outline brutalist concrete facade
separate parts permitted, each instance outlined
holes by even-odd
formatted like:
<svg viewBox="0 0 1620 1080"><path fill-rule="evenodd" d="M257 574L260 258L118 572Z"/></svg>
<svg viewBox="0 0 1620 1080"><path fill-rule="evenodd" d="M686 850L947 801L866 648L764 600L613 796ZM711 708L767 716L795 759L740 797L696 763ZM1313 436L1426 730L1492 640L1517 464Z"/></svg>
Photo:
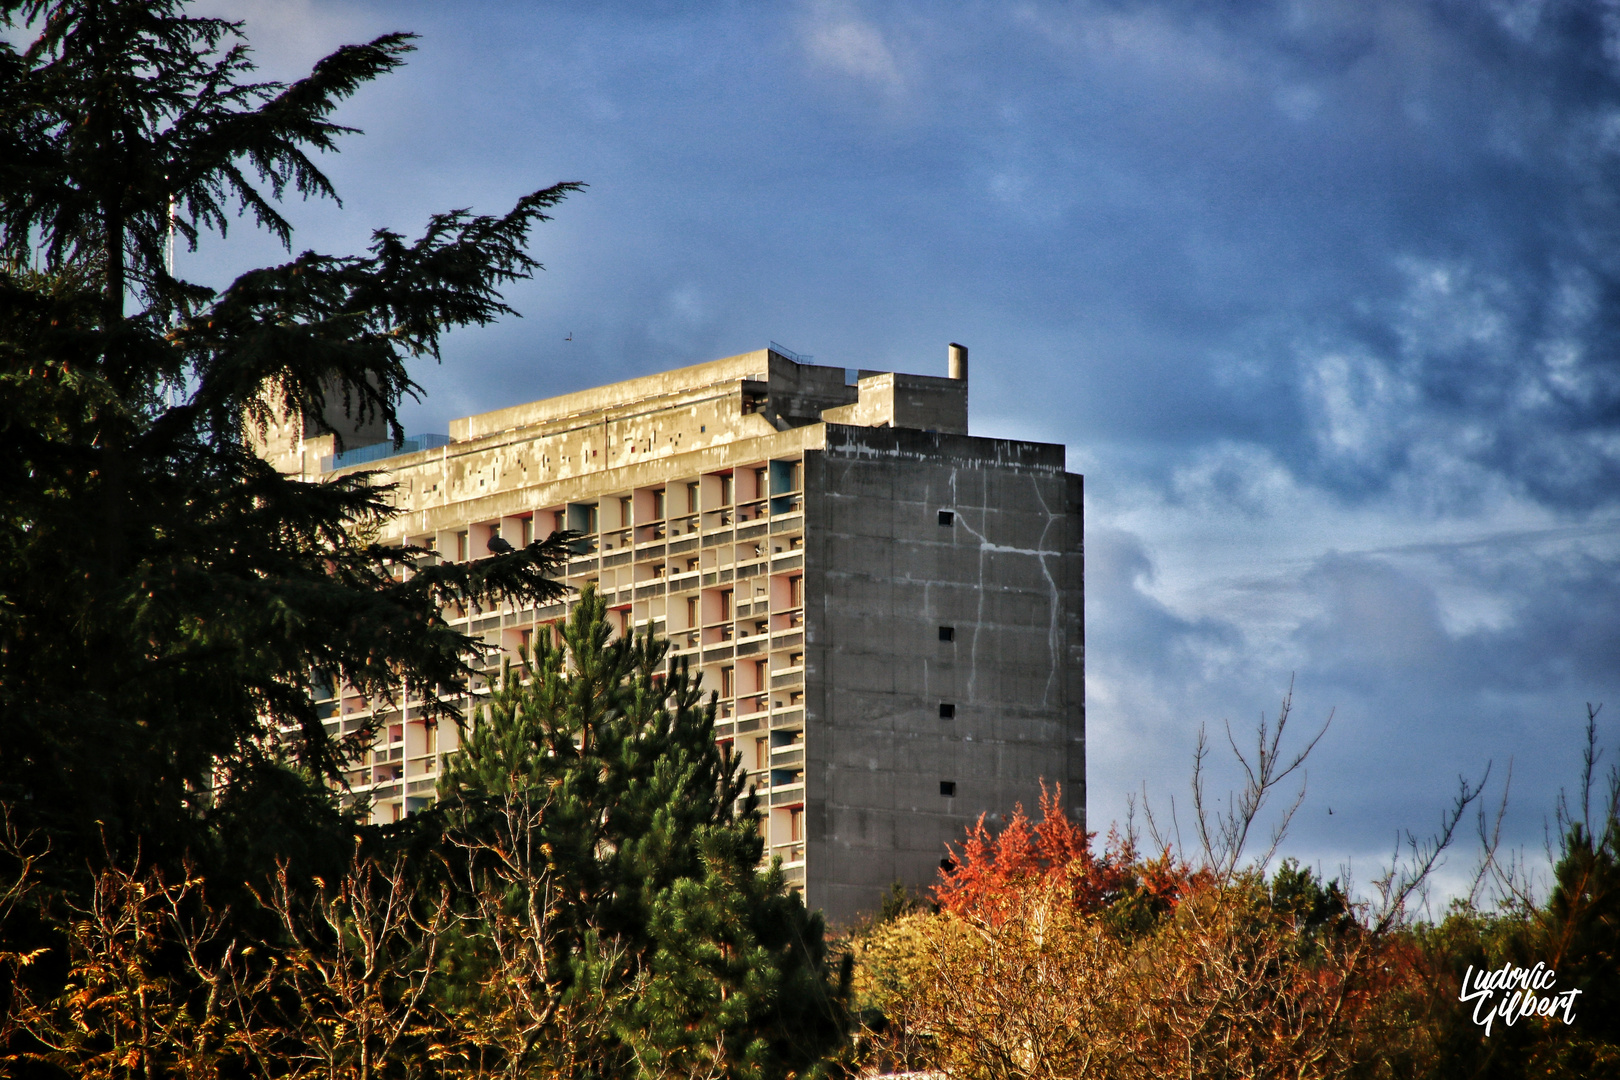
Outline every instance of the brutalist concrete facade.
<svg viewBox="0 0 1620 1080"><path fill-rule="evenodd" d="M1085 822L1083 565L1081 477L1066 472L1063 446L968 436L966 350L952 346L952 378L864 371L851 383L842 369L808 365L767 350L458 420L447 437L427 437L403 447L339 448L308 419L272 430L260 450L286 470L312 476L368 467L396 484L401 513L383 540L414 542L449 560L481 559L497 534L517 545L564 527L586 535L565 573L570 585L594 583L606 597L620 632L651 625L718 695L717 738L737 751L762 799L768 848L811 903L842 923L872 909L894 880L919 889L932 883L947 849L983 813L996 820L1019 803L1032 808L1043 782L1062 782L1068 813ZM383 821L426 804L456 734L428 728L409 701L363 701L336 681L325 708L333 731L374 725L379 739L349 777ZM446 612L451 621L506 652L567 616L567 602L538 609ZM488 685L479 680L465 704L471 716Z"/></svg>
<svg viewBox="0 0 1620 1080"><path fill-rule="evenodd" d="M1085 821L1084 678L1081 477L1065 473L1063 447L904 429L828 427L822 449L806 454L806 735L809 897L836 918L866 909L896 879L914 885L933 882L945 850L981 812L996 817L1021 802L1032 809L1042 780L1061 783L1069 813Z"/></svg>

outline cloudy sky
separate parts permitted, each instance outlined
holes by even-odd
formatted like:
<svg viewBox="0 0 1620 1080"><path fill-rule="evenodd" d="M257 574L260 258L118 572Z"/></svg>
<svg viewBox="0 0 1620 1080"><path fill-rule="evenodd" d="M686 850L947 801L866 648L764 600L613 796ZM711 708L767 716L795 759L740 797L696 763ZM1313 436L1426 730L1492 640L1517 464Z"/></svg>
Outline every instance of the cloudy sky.
<svg viewBox="0 0 1620 1080"><path fill-rule="evenodd" d="M1513 775L1508 837L1537 853L1558 787L1576 782L1586 703L1609 702L1599 736L1620 750L1620 21L1613 0L1388 0L933 2L462 4L211 0L246 21L266 75L289 78L333 46L399 28L423 35L408 68L363 91L339 117L366 130L328 163L346 204L299 208L299 247L354 251L374 226L413 231L435 209L503 210L520 194L562 179L591 184L540 229L534 251L548 270L510 294L525 318L452 337L443 365L418 372L428 395L406 414L411 431L443 431L451 417L779 343L826 363L942 374L949 340L972 346L974 433L1060 441L1087 482L1090 804L1094 825L1106 825L1144 783L1160 808L1184 804L1198 725L1248 732L1294 682L1297 724L1334 723L1316 752L1288 848L1333 873L1347 861L1364 881L1402 829L1431 829L1461 774ZM280 256L245 228L185 260L204 278ZM1473 855L1464 848L1446 870L1466 878Z"/></svg>

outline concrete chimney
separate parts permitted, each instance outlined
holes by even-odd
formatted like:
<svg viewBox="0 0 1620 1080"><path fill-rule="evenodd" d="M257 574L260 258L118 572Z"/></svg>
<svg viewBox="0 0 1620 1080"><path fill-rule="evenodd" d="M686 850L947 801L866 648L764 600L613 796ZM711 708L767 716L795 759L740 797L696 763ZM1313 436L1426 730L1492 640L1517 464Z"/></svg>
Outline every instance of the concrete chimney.
<svg viewBox="0 0 1620 1080"><path fill-rule="evenodd" d="M952 379L968 380L968 348L962 344L952 343L948 347L948 377Z"/></svg>

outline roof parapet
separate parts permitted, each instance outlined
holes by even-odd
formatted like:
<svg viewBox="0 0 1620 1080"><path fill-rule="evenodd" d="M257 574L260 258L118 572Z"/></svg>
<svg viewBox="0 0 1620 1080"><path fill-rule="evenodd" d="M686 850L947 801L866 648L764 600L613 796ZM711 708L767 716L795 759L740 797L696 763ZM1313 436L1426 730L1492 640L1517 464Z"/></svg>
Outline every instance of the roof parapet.
<svg viewBox="0 0 1620 1080"><path fill-rule="evenodd" d="M858 382L859 398L856 403L824 410L820 415L824 422L863 427L892 427L968 435L968 396L966 380L891 372L863 373Z"/></svg>

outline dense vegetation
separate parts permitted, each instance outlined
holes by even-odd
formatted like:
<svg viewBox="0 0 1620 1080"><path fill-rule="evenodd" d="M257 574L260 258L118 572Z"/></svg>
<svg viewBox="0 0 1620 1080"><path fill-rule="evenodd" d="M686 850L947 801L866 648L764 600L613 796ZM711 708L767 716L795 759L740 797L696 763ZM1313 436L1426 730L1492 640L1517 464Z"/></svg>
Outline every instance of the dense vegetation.
<svg viewBox="0 0 1620 1080"><path fill-rule="evenodd" d="M1359 901L1288 859L1267 874L1270 852L1239 858L1256 814L1286 769L1275 768L1281 725L1262 741L1250 784L1232 812L1209 820L1198 810L1202 849L1190 859L1142 854L1135 834L1114 832L1100 854L1049 795L1035 824L1019 812L998 835L974 829L927 905L897 894L877 922L856 934L858 1005L866 1022L850 1060L869 1068L930 1071L963 1078L1334 1077L1620 1077L1616 973L1620 967L1620 774L1611 770L1605 799L1595 783L1595 725L1590 726L1579 814L1560 805L1553 889L1538 899L1515 866L1487 848L1481 879L1495 900L1485 908L1457 900L1438 925L1411 918L1410 903L1479 790L1465 785L1440 835L1414 845L1407 861L1373 883L1371 899ZM1556 976L1538 995L1551 1015L1489 1015L1512 997L1506 990L1465 1001L1483 973L1541 964ZM1569 991L1578 991L1569 1010L1558 1004Z"/></svg>
<svg viewBox="0 0 1620 1080"><path fill-rule="evenodd" d="M193 864L173 870L146 860L106 864L83 897L54 895L45 872L52 855L39 837L10 830L0 844L14 867L0 900L6 919L29 914L50 931L36 950L0 949L0 963L14 979L2 1027L6 1063L19 1075L94 1077L714 1077L765 1078L812 1074L844 1042L850 969L830 966L819 918L807 912L778 869L759 870L763 842L739 761L713 741L714 711L682 668L667 671L665 644L646 638L611 641L603 603L591 592L580 599L558 645L542 641L533 660L506 672L463 751L453 758L436 808L388 831L359 833L347 861L328 876L303 876L287 862L228 904Z"/></svg>

